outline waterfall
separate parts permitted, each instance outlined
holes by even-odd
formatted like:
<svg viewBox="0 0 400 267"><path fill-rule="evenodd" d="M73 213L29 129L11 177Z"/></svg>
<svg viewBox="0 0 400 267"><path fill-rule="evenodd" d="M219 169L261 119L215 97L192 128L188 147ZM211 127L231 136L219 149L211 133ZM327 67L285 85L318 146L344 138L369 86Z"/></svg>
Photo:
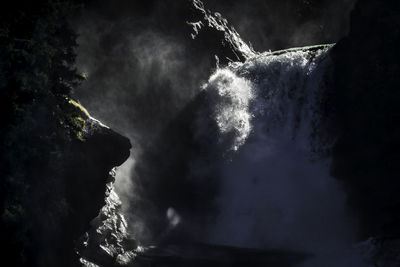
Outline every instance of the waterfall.
<svg viewBox="0 0 400 267"><path fill-rule="evenodd" d="M310 252L316 257L303 266L360 266L360 259L353 255L354 230L353 222L346 209L346 197L338 182L329 175L330 160L315 153L319 146L330 145L318 143L311 135L321 119L318 110L318 104L324 92L324 78L330 63L329 55L330 45L318 46L256 55L243 63L235 62L224 68L216 70L204 87L212 114L219 131L218 138L226 153L225 160L219 167L221 175L221 190L216 201L220 211L206 241L218 244L267 249L278 248Z"/></svg>
<svg viewBox="0 0 400 267"><path fill-rule="evenodd" d="M213 14L198 0L192 2L204 20L188 23L194 28L193 40L202 28L209 27L223 34L224 48L217 51L232 50L236 63L226 56L225 67L219 67L219 58L223 59L223 55L217 55L217 67L202 87L202 91L166 128L138 157L122 166L117 173L116 191L111 184L105 206L95 221L86 245L87 253L82 253L84 266L93 266L85 260L102 263L131 266L141 261L147 263L158 260L165 266L175 266L164 262L175 258L191 266L200 256L202 261L211 255L213 266L227 266L218 264L227 259L224 246L242 247L272 251L276 249L306 253L314 257L298 266L365 266L354 245L354 223L346 208L346 196L339 182L329 175L330 158L317 152L328 150L331 144L319 140L329 140L316 135L316 130L325 120L319 112L321 98L324 94L326 78L331 66L329 54L332 45L322 45L271 52L257 53L241 39L239 35L220 14ZM201 256L203 247L180 247L174 243L172 247L162 248L171 236L195 242L213 244L206 254ZM141 247L141 236L150 232L158 250L151 246ZM224 257L217 259L220 252L212 252L222 248ZM124 205L119 200L115 192L119 193ZM164 104L170 105L167 98Z"/></svg>
<svg viewBox="0 0 400 267"><path fill-rule="evenodd" d="M318 104L324 92L325 76L330 67L329 44L254 55L244 62L233 62L223 68L217 68L202 88L205 97L195 113L194 138L211 132L206 130L212 119L218 134L210 134L215 140L213 153L221 153L220 159L212 163L212 167L204 169L196 177L207 176L207 172L218 173L219 189L215 204L219 212L213 222L203 226L201 242L224 246L242 247L266 250L298 251L314 255L311 259L298 266L366 266L355 246L353 222L346 208L346 196L339 183L329 175L330 159L318 154L319 146L330 146L319 142L312 134L322 118L318 112ZM150 247L142 248L127 232L129 222L125 221L123 213L130 212L123 209L111 183L105 206L93 223L93 229L85 236L82 263L86 266L94 266L88 260L98 263L124 265L142 261L152 261L161 255L185 258L191 254L199 248L177 248L158 251ZM174 227L188 220L185 213L180 214L171 207L166 210L167 219ZM129 162L117 172L117 178L125 180L134 164ZM189 166L205 166L194 161ZM120 183L119 193L124 192L124 185ZM198 173L199 169L194 167L191 172Z"/></svg>

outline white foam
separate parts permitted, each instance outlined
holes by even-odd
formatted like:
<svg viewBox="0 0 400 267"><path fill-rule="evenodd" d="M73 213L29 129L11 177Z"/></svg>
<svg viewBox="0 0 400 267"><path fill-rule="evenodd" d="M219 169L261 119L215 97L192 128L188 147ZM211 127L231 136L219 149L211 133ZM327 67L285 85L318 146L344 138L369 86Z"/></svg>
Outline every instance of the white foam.
<svg viewBox="0 0 400 267"><path fill-rule="evenodd" d="M247 80L236 75L235 73L228 69L217 69L217 70L203 87L211 95L210 99L213 103L215 120L222 135L222 139L227 135L234 135L233 142L230 149L237 150L245 141L249 135L251 130L251 118L252 116L249 109L250 103L254 96L251 83Z"/></svg>

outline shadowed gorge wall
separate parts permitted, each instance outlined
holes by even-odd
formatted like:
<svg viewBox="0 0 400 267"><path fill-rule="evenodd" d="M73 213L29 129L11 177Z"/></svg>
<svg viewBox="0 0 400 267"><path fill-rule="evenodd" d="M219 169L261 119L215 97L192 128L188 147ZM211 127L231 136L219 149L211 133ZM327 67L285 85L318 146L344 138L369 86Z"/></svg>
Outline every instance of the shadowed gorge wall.
<svg viewBox="0 0 400 267"><path fill-rule="evenodd" d="M351 14L351 26L349 35L338 42L333 51L334 65L334 71L332 89L329 93L328 108L329 115L333 117L335 128L339 137L333 149L333 159L332 174L345 183L349 199L349 203L358 217L360 226L359 235L364 238L373 235L398 236L399 210L399 201L398 192L400 185L398 178L400 172L398 162L399 141L397 136L399 132L399 107L398 103L400 79L397 73L399 69L399 52L397 48L399 43L399 7L392 1L384 2L372 1L359 1Z"/></svg>

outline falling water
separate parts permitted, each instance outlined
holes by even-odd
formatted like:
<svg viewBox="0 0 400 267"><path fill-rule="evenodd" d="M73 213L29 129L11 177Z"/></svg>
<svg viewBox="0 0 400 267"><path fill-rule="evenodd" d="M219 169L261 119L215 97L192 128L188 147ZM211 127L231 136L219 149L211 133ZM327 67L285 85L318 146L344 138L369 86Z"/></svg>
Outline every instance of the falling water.
<svg viewBox="0 0 400 267"><path fill-rule="evenodd" d="M313 128L322 119L318 113L318 103L324 91L324 76L329 66L329 46L319 46L258 55L242 63L234 63L225 68L217 70L203 87L208 96L214 119L219 129L219 142L225 146L225 151L234 151L227 154L225 162L221 164L221 190L217 201L220 213L211 229L208 242L220 244L268 249L279 248L310 252L316 257L304 266L362 266L357 257L352 254L352 245L354 241L354 232L352 220L347 212L345 203L346 197L338 182L329 175L329 158L324 158L313 152L316 146L328 145L319 143L312 138Z"/></svg>

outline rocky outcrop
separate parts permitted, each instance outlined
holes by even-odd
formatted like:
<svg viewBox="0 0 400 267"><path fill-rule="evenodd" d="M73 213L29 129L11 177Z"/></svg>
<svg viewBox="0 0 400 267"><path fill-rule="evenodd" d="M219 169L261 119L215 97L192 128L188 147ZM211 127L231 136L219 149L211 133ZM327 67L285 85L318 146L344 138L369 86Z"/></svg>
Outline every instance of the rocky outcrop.
<svg viewBox="0 0 400 267"><path fill-rule="evenodd" d="M74 219L82 233L88 225L91 220L96 217L101 207L105 204L104 200L106 188L106 184L114 179L109 174L110 170L114 167L122 164L129 156L129 150L131 147L129 140L92 118L88 113L83 110L78 111L79 106L75 105L75 110L79 112L73 115L73 120L82 122L81 128L76 130L77 139L71 143L71 149L68 162L66 162L67 168L64 178L74 182L67 187L67 195L73 207L77 214ZM81 193L76 189L82 189Z"/></svg>
<svg viewBox="0 0 400 267"><path fill-rule="evenodd" d="M1 219L0 236L7 248L3 251L7 256L7 260L14 266L78 266L79 258L75 251L76 241L89 227L90 222L104 205L107 186L114 178L108 174L112 168L121 164L129 157L131 145L129 140L105 126L95 119L78 103L68 98L47 96L47 97L34 99L38 103L33 105L23 113L23 118L14 126L7 128L6 139L9 143L8 147L2 147L4 163L7 168L2 177L2 188L9 188L3 196L4 204Z"/></svg>
<svg viewBox="0 0 400 267"><path fill-rule="evenodd" d="M209 42L208 46L210 53L215 55L217 58L217 64L221 63L224 65L230 62L237 61L243 61L257 54L256 53L251 46L243 41L240 36L234 28L228 24L228 21L217 12L213 13L205 8L203 2L199 0L193 0L193 16L194 22L187 23L193 27L193 32L191 35L192 39L199 38L198 42Z"/></svg>
<svg viewBox="0 0 400 267"><path fill-rule="evenodd" d="M81 109L79 113L80 106L73 104L80 115L72 119L76 121L82 119L81 129L76 130L77 139L71 144L71 148L66 165L66 172L62 174L66 182L66 198L70 208L69 220L61 222L61 229L71 229L70 241L65 244L75 244L76 240L89 228L90 221L97 216L100 210L105 204L105 198L106 194L109 190L107 184L114 181L114 176L109 173L112 168L122 164L129 157L131 145L128 139L115 132L91 117L88 113Z"/></svg>

